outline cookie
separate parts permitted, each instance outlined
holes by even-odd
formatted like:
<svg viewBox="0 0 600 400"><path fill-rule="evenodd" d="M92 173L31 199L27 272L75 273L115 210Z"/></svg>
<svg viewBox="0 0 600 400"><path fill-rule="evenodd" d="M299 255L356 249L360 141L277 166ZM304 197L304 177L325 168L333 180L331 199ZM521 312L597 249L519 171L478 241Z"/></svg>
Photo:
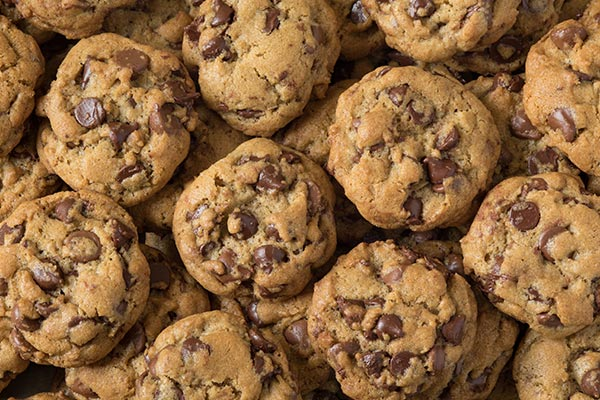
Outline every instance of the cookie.
<svg viewBox="0 0 600 400"><path fill-rule="evenodd" d="M363 217L375 226L387 229L407 227L413 230L429 230L436 227L452 226L462 223L475 197L488 186L500 152L499 134L492 117L483 104L460 84L448 78L410 67L381 67L370 73L340 96L337 107L335 123L329 128L330 153L327 167L344 189L346 196L355 204Z"/></svg>
<svg viewBox="0 0 600 400"><path fill-rule="evenodd" d="M583 171L595 175L600 174L600 158L593 149L597 143L596 128L600 123L598 116L598 105L595 100L596 82L600 76L597 71L600 65L596 60L600 45L600 23L597 18L600 14L600 3L594 1L579 20L568 20L558 24L536 44L531 49L527 56L526 69L526 83L524 89L524 100L525 112L533 124L548 137L549 144L562 150L576 166Z"/></svg>
<svg viewBox="0 0 600 400"><path fill-rule="evenodd" d="M582 15L585 9L589 4L592 0L565 0L559 16L559 20L562 21L570 19L576 19Z"/></svg>
<svg viewBox="0 0 600 400"><path fill-rule="evenodd" d="M359 245L346 255L339 258L332 270L320 281L316 283L308 321L308 331L315 349L324 355L335 371L344 393L352 398L369 399L401 399L427 392L432 386L440 384L444 387L450 380L457 364L472 348L476 328L477 306L469 285L460 275L450 273L439 260L418 254L407 248L397 246L391 241Z"/></svg>
<svg viewBox="0 0 600 400"><path fill-rule="evenodd" d="M512 359L505 367L501 373L496 384L496 385L490 394L487 400L520 400L517 392L516 385L512 376Z"/></svg>
<svg viewBox="0 0 600 400"><path fill-rule="evenodd" d="M188 3L184 0L150 0L140 4L136 2L136 7L125 9L117 9L111 12L104 21L103 31L115 33L134 40L139 43L174 52L182 59L181 46L183 38L183 29L193 21L188 12Z"/></svg>
<svg viewBox="0 0 600 400"><path fill-rule="evenodd" d="M362 0L364 6L385 34L387 45L419 60L429 62L441 61L449 58L460 51L468 51L494 43L513 26L516 20L519 0L491 1L482 0L453 2L438 0L395 0L382 2L377 0Z"/></svg>
<svg viewBox="0 0 600 400"><path fill-rule="evenodd" d="M0 15L0 146L0 156L6 156L19 142L23 134L24 124L34 108L34 91L38 80L44 69L44 59L36 42L32 37L22 32L5 17Z"/></svg>
<svg viewBox="0 0 600 400"><path fill-rule="evenodd" d="M513 373L520 400L541 399L596 399L600 397L600 378L599 327L596 323L575 334L563 339L552 339L544 336L537 332L530 330L519 347L514 362Z"/></svg>
<svg viewBox="0 0 600 400"><path fill-rule="evenodd" d="M173 212L177 201L184 187L191 182L203 171L222 158L226 156L238 146L250 138L227 125L217 114L201 105L196 105L194 109L198 115L199 119L196 129L191 132L190 150L187 157L166 186L147 200L130 208L130 212L135 219L145 226L155 229L168 230L172 229Z"/></svg>
<svg viewBox="0 0 600 400"><path fill-rule="evenodd" d="M28 22L17 9L14 0L0 0L0 14L5 16L23 32L33 37L39 45L50 40L54 37L54 33L49 31L40 29Z"/></svg>
<svg viewBox="0 0 600 400"><path fill-rule="evenodd" d="M600 231L600 197L587 193L580 180L572 175L554 172L530 177L516 177L505 180L489 192L467 234L461 241L465 271L475 279L482 290L499 310L528 325L548 337L563 337L574 333L593 323L597 314L598 280L600 269L596 261L598 250L595 241Z"/></svg>
<svg viewBox="0 0 600 400"><path fill-rule="evenodd" d="M24 371L30 363L21 358L16 350L12 345L10 341L10 335L12 328L12 324L10 320L10 311L4 299L7 291L6 285L0 285L0 293L3 297L0 301L0 392L20 373Z"/></svg>
<svg viewBox="0 0 600 400"><path fill-rule="evenodd" d="M241 318L219 311L212 311L187 317L166 328L157 338L146 354L148 372L140 377L136 390L136 399L154 399L157 392L161 398L234 398L267 400L300 398L295 383L291 378L284 352L267 332L262 332L254 328L248 329Z"/></svg>
<svg viewBox="0 0 600 400"><path fill-rule="evenodd" d="M191 275L210 292L229 297L252 293L259 298L288 297L299 293L309 282L315 270L324 264L334 252L336 239L332 208L335 200L332 188L324 171L302 154L263 138L256 138L244 143L226 157L201 173L182 193L176 205L173 222L173 232L182 259Z"/></svg>
<svg viewBox="0 0 600 400"><path fill-rule="evenodd" d="M39 363L65 367L79 366L97 361L109 353L140 316L148 298L149 276L148 264L138 246L137 233L131 219L122 208L105 196L89 191L61 192L22 204L0 225L0 252L4 261L0 267L0 281L6 289L5 304L13 325L10 340L23 358Z"/></svg>
<svg viewBox="0 0 600 400"><path fill-rule="evenodd" d="M18 11L33 25L43 30L57 32L70 39L76 39L88 37L100 31L104 19L110 11L118 8L131 6L135 4L137 0L87 0L83 2L76 0L62 1L58 2L54 0L18 0L16 4Z"/></svg>
<svg viewBox="0 0 600 400"><path fill-rule="evenodd" d="M270 136L302 113L312 94L319 98L324 96L340 49L337 18L325 0L285 0L274 2L267 0L254 0L250 2L235 0L210 0L192 8L190 12L195 19L185 30L183 45L184 60L187 64L199 67L198 82L202 90L202 95L208 107L218 112L230 126L252 136Z"/></svg>
<svg viewBox="0 0 600 400"><path fill-rule="evenodd" d="M144 351L151 345L162 330L176 321L185 317L210 310L210 305L206 293L185 270L183 266L168 260L166 256L156 249L142 245L141 248L150 266L150 293L147 304L140 319L119 344L108 356L96 363L86 366L66 369L66 383L77 398L85 399L90 398L121 399L132 398L135 391L135 382L144 370ZM111 384L107 385L108 380Z"/></svg>
<svg viewBox="0 0 600 400"><path fill-rule="evenodd" d="M558 149L548 145L548 138L535 128L524 111L522 89L525 82L522 75L511 75L507 73L499 73L492 77L481 77L466 84L466 88L473 92L491 112L500 133L501 141L501 154L495 170L492 182L494 185L511 176L528 175L556 171L577 175L581 172L572 164L564 153Z"/></svg>
<svg viewBox="0 0 600 400"><path fill-rule="evenodd" d="M55 172L75 190L86 188L108 195L123 206L131 206L149 198L166 184L188 152L190 137L189 132L196 127L197 117L192 105L197 96L194 85L182 63L172 53L155 49L114 34L106 33L81 40L70 51L62 63L49 92L38 106L38 111L48 116L52 130L47 127L41 129L38 148Z"/></svg>

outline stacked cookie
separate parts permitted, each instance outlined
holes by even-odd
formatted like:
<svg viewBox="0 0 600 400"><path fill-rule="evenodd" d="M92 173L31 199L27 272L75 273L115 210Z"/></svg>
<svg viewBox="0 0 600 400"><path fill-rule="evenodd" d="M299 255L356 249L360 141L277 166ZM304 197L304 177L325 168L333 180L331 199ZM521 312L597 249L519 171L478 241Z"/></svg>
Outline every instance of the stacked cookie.
<svg viewBox="0 0 600 400"><path fill-rule="evenodd" d="M423 0L152 0L84 1L0 0L0 126L0 254L0 388L2 395L46 399L513 399L600 398L600 271L597 241L600 237L600 168L596 151L598 51L600 0L461 1ZM24 372L30 363L49 365L56 376L51 386L35 387Z"/></svg>

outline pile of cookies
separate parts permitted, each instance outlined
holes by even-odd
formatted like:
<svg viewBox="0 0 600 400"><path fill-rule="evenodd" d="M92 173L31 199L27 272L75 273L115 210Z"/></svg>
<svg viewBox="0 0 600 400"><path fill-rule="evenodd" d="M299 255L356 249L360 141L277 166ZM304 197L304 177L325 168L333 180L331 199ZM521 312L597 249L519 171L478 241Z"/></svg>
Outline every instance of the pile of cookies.
<svg viewBox="0 0 600 400"><path fill-rule="evenodd" d="M600 157L598 152L600 59L600 0L0 0L0 388L3 397L39 399L520 399L599 399L600 395ZM51 366L52 384L38 389L30 372L38 364Z"/></svg>

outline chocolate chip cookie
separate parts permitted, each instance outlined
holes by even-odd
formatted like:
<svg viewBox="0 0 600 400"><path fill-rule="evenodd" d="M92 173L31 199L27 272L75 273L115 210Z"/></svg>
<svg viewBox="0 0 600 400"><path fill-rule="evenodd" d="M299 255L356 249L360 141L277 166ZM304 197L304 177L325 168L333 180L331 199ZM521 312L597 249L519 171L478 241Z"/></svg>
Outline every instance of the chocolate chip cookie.
<svg viewBox="0 0 600 400"><path fill-rule="evenodd" d="M288 297L297 294L308 284L314 271L324 264L333 253L336 243L335 228L332 209L335 200L332 187L324 171L302 154L264 138L257 138L244 143L226 157L201 173L183 192L176 205L173 222L173 232L182 259L191 275L207 289L213 293L230 297L253 293L259 298Z"/></svg>
<svg viewBox="0 0 600 400"><path fill-rule="evenodd" d="M79 366L97 361L109 353L141 315L148 296L149 280L148 264L138 246L137 233L131 219L122 208L105 196L89 191L61 192L22 204L0 225L0 253L4 261L0 267L0 281L5 288L5 304L13 325L10 340L23 358L39 363L65 367Z"/></svg>
<svg viewBox="0 0 600 400"><path fill-rule="evenodd" d="M158 392L162 398L209 398L273 399L297 399L300 395L290 374L284 352L268 333L254 328L247 328L241 318L219 311L212 311L187 317L166 328L157 338L146 354L147 372L140 377L136 390L136 399L154 399Z"/></svg>
<svg viewBox="0 0 600 400"><path fill-rule="evenodd" d="M512 27L516 20L519 0L492 1L482 0L459 1L435 0L392 0L388 1L370 0L362 0L370 14L385 34L388 45L419 60L430 62L441 61L451 57L459 51L467 51L488 45L495 42Z"/></svg>
<svg viewBox="0 0 600 400"><path fill-rule="evenodd" d="M593 323L598 312L600 266L597 261L599 251L596 242L600 229L600 197L588 193L579 179L571 175L555 172L529 177L516 177L505 180L489 192L467 234L461 241L464 257L465 271L475 279L482 290L497 308L516 319L529 324L531 328L549 337L563 337L576 332Z"/></svg>
<svg viewBox="0 0 600 400"><path fill-rule="evenodd" d="M0 14L5 16L22 31L27 34L32 36L36 41L39 44L46 42L54 37L54 33L49 31L40 29L33 25L25 19L17 9L14 0L0 0Z"/></svg>
<svg viewBox="0 0 600 400"><path fill-rule="evenodd" d="M392 241L359 245L346 255L339 258L332 270L320 281L316 283L311 307L309 311L308 330L314 347L325 356L335 371L344 393L352 398L369 399L395 398L400 399L425 393L433 386L446 386L450 380L457 364L471 349L475 337L477 310L476 301L468 284L460 275L449 272L439 260L418 254L408 248L395 245Z"/></svg>
<svg viewBox="0 0 600 400"><path fill-rule="evenodd" d="M437 227L461 224L476 196L488 186L500 152L499 134L493 118L483 104L460 84L450 79L410 66L406 67L381 67L370 73L340 96L337 107L335 123L329 129L331 148L327 167L344 189L347 197L353 202L366 220L379 227L389 229L408 227L413 230L427 230Z"/></svg>
<svg viewBox="0 0 600 400"><path fill-rule="evenodd" d="M210 310L210 305L206 293L186 271L183 266L169 260L158 250L142 245L141 248L150 266L150 293L147 304L141 317L115 349L106 357L98 362L90 365L66 370L66 383L77 398L85 399L90 398L120 399L133 398L136 378L144 371L144 359L143 352L151 345L162 330L176 321L185 317ZM106 381L112 382L107 386Z"/></svg>
<svg viewBox="0 0 600 400"><path fill-rule="evenodd" d="M34 91L37 83L44 70L44 59L36 42L32 37L22 32L5 17L0 15L0 156L6 156L19 142L23 134L24 124L34 108Z"/></svg>
<svg viewBox="0 0 600 400"><path fill-rule="evenodd" d="M573 335L563 339L552 339L530 329L519 348L514 361L513 374L517 387L519 398L523 400L544 399L595 399L600 398L600 338L598 324L595 324Z"/></svg>
<svg viewBox="0 0 600 400"><path fill-rule="evenodd" d="M190 137L189 132L196 127L197 116L192 106L198 95L185 67L174 54L143 45L115 34L105 33L80 41L71 49L59 68L56 79L38 108L49 117L52 129L41 129L38 149L58 175L74 189L89 189L106 194L124 206L132 206L150 197L165 185L188 152Z"/></svg>
<svg viewBox="0 0 600 400"><path fill-rule="evenodd" d="M217 111L232 127L252 136L270 136L293 119L299 116L312 95L323 97L340 50L337 17L325 0L258 0L250 2L235 0L210 0L192 8L190 13L195 19L185 30L183 48L184 58L188 64L199 67L198 82L202 90L202 96L209 107Z"/></svg>
<svg viewBox="0 0 600 400"><path fill-rule="evenodd" d="M525 111L533 124L548 137L549 144L558 148L565 153L574 164L583 171L595 175L600 175L600 158L595 150L597 139L596 131L600 122L596 98L597 87L596 83L600 78L598 70L600 66L597 55L600 50L600 3L592 2L580 20L567 20L557 25L537 43L532 47L528 55L526 65L526 83L524 89L524 101Z"/></svg>
<svg viewBox="0 0 600 400"><path fill-rule="evenodd" d="M20 373L26 369L30 362L21 358L16 350L12 345L10 341L10 335L12 328L12 324L10 318L10 311L4 299L8 291L6 282L0 282L0 294L3 298L0 298L0 392Z"/></svg>

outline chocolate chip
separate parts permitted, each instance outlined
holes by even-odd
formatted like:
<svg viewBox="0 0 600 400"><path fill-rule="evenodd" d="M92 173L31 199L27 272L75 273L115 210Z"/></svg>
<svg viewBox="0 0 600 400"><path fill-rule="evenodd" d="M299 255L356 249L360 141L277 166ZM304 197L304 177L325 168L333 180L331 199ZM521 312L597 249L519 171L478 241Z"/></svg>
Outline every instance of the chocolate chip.
<svg viewBox="0 0 600 400"><path fill-rule="evenodd" d="M266 353L273 353L276 349L275 345L264 338L264 337L257 329L251 328L248 332L250 339L252 345L255 349L260 350Z"/></svg>
<svg viewBox="0 0 600 400"><path fill-rule="evenodd" d="M314 181L306 181L308 192L308 214L309 218L315 217L320 214L325 210L326 206L325 202L320 189Z"/></svg>
<svg viewBox="0 0 600 400"><path fill-rule="evenodd" d="M588 34L584 27L580 25L575 26L570 26L563 28L553 30L550 36L552 41L559 49L567 51L574 47L577 42L580 41L582 42L586 40L588 36Z"/></svg>
<svg viewBox="0 0 600 400"><path fill-rule="evenodd" d="M234 13L233 8L228 5L221 0L214 0L212 7L215 14L210 24L213 27L219 26L230 22Z"/></svg>
<svg viewBox="0 0 600 400"><path fill-rule="evenodd" d="M287 151L282 151L282 152L279 158L280 160L284 160L289 164L296 164L301 162L301 158L297 155L291 152Z"/></svg>
<svg viewBox="0 0 600 400"><path fill-rule="evenodd" d="M369 352L363 355L362 360L365 368L368 375L372 376L379 377L383 369L384 365L385 353L382 351L376 351L372 352Z"/></svg>
<svg viewBox="0 0 600 400"><path fill-rule="evenodd" d="M190 42L196 46L197 46L200 36L199 26L204 22L204 16L199 16L201 17L196 18L193 22L184 28L184 33Z"/></svg>
<svg viewBox="0 0 600 400"><path fill-rule="evenodd" d="M25 227L22 223L13 227L9 227L5 222L0 228L0 245L11 244L15 244L21 241L25 233ZM7 242L6 237L8 235L11 237Z"/></svg>
<svg viewBox="0 0 600 400"><path fill-rule="evenodd" d="M540 218L540 214L539 209L535 203L529 202L517 202L510 208L509 213L509 219L513 226L515 226L518 230L523 231L531 230L537 226L539 222Z"/></svg>
<svg viewBox="0 0 600 400"><path fill-rule="evenodd" d="M263 115L264 111L252 109L241 109L236 111L236 115L237 114L242 117L248 119L257 118Z"/></svg>
<svg viewBox="0 0 600 400"><path fill-rule="evenodd" d="M205 43L202 47L202 55L205 60L215 59L216 58L223 53L224 55L222 60L226 61L231 57L230 49L226 41L223 36L216 36Z"/></svg>
<svg viewBox="0 0 600 400"><path fill-rule="evenodd" d="M168 91L173 99L174 103L183 106L192 106L195 100L202 96L193 90L186 87L182 81L174 80L170 80L166 82L160 87L164 90Z"/></svg>
<svg viewBox="0 0 600 400"><path fill-rule="evenodd" d="M311 25L311 32L317 43L318 44L325 44L326 42L326 35L323 29L318 25Z"/></svg>
<svg viewBox="0 0 600 400"><path fill-rule="evenodd" d="M171 270L169 266L166 262L149 262L150 272L150 287L153 289L159 289L164 290L168 288L170 284L171 280Z"/></svg>
<svg viewBox="0 0 600 400"><path fill-rule="evenodd" d="M362 4L361 0L356 0L352 5L351 10L349 15L351 22L357 25L363 24L368 21L369 17L367 12Z"/></svg>
<svg viewBox="0 0 600 400"><path fill-rule="evenodd" d="M97 260L101 254L102 246L99 238L95 233L90 231L79 230L69 234L65 239L64 243L71 251L70 259L77 263L83 263Z"/></svg>
<svg viewBox="0 0 600 400"><path fill-rule="evenodd" d="M431 182L433 191L439 193L444 193L445 189L443 185L443 180L455 175L458 169L458 165L450 159L439 159L435 157L426 157L423 162L427 168L429 180Z"/></svg>
<svg viewBox="0 0 600 400"><path fill-rule="evenodd" d="M408 13L411 18L416 19L428 17L432 15L436 11L436 7L432 0L410 0L408 9Z"/></svg>
<svg viewBox="0 0 600 400"><path fill-rule="evenodd" d="M114 57L115 61L120 67L124 68L128 68L132 70L136 75L144 71L148 68L150 61L148 55L138 49L130 48L117 52Z"/></svg>
<svg viewBox="0 0 600 400"><path fill-rule="evenodd" d="M510 63L516 61L523 53L525 49L525 46L522 39L518 36L506 35L501 38L489 47L489 55L492 60L500 64Z"/></svg>
<svg viewBox="0 0 600 400"><path fill-rule="evenodd" d="M266 11L266 17L265 26L262 31L263 33L270 34L275 30L279 28L280 24L279 16L280 14L280 10L274 7L269 7Z"/></svg>
<svg viewBox="0 0 600 400"><path fill-rule="evenodd" d="M133 345L135 355L141 354L145 349L147 341L145 331L141 323L136 322L123 338L122 342L128 345L131 344Z"/></svg>
<svg viewBox="0 0 600 400"><path fill-rule="evenodd" d="M129 178L139 173L144 171L144 167L142 164L138 163L137 164L125 166L119 170L117 174L116 179L121 184L124 180Z"/></svg>
<svg viewBox="0 0 600 400"><path fill-rule="evenodd" d="M460 136L458 131L456 127L452 127L448 133L444 134L441 133L437 135L435 144L435 148L440 151L449 151L456 147L460 140Z"/></svg>
<svg viewBox="0 0 600 400"><path fill-rule="evenodd" d="M53 306L50 302L46 302L35 303L34 308L37 313L44 318L48 318L52 313L58 310L58 306Z"/></svg>
<svg viewBox="0 0 600 400"><path fill-rule="evenodd" d="M519 93L522 89L525 83L524 79L517 75L510 75L506 73L502 73L498 73L494 76L494 80L492 88L493 91L496 87L501 87L511 92L515 93Z"/></svg>
<svg viewBox="0 0 600 400"><path fill-rule="evenodd" d="M549 261L554 263L554 259L551 255L551 250L548 246L548 242L554 237L564 232L569 232L566 228L559 226L552 226L541 233L539 240L539 248L544 258Z"/></svg>
<svg viewBox="0 0 600 400"><path fill-rule="evenodd" d="M583 375L581 382L581 388L584 393L594 398L600 398L600 368L596 368L588 371Z"/></svg>
<svg viewBox="0 0 600 400"><path fill-rule="evenodd" d="M0 278L0 296L6 296L8 293L8 283L5 278Z"/></svg>
<svg viewBox="0 0 600 400"><path fill-rule="evenodd" d="M273 239L279 242L283 241L277 229L273 224L269 224L265 229L265 233L267 237L268 238Z"/></svg>
<svg viewBox="0 0 600 400"><path fill-rule="evenodd" d="M348 325L351 326L356 323L360 323L364 317L366 311L364 302L360 300L346 299L342 297L336 297L336 303L338 308L343 318Z"/></svg>
<svg viewBox="0 0 600 400"><path fill-rule="evenodd" d="M245 240L253 236L257 232L258 228L258 222L256 218L248 211L244 212L235 212L231 214L232 218L239 220L240 228L239 232L235 233L235 237L241 240Z"/></svg>
<svg viewBox="0 0 600 400"><path fill-rule="evenodd" d="M21 311L20 307L17 303L13 308L11 314L11 320L13 324L18 330L23 331L32 332L37 330L40 328L41 324L40 320L26 317Z"/></svg>
<svg viewBox="0 0 600 400"><path fill-rule="evenodd" d="M540 178L531 178L529 182L525 184L522 188L520 197L521 195L522 199L524 197L529 193L533 191L542 190L546 190L548 189L548 185L546 181L544 179Z"/></svg>
<svg viewBox="0 0 600 400"><path fill-rule="evenodd" d="M201 351L205 352L210 354L212 350L210 346L206 343L205 343L194 337L190 337L183 341L181 349L181 353L183 360L189 359L195 353Z"/></svg>
<svg viewBox="0 0 600 400"><path fill-rule="evenodd" d="M335 357L342 352L348 354L349 356L353 356L360 350L360 346L358 342L354 341L349 341L345 342L341 342L334 345L329 349L329 353Z"/></svg>
<svg viewBox="0 0 600 400"><path fill-rule="evenodd" d="M308 334L307 321L306 319L301 319L294 322L284 330L283 334L287 342L302 349L309 349L311 348Z"/></svg>
<svg viewBox="0 0 600 400"><path fill-rule="evenodd" d="M118 122L111 122L108 124L109 128L109 137L113 144L113 147L118 151L122 148L122 144L126 141L129 135L139 128L139 124L135 123L134 124L130 124Z"/></svg>
<svg viewBox="0 0 600 400"><path fill-rule="evenodd" d="M541 313L537 315L537 319L539 324L550 328L554 328L563 326L563 325L559 318L556 314L545 313Z"/></svg>
<svg viewBox="0 0 600 400"><path fill-rule="evenodd" d="M83 66L82 71L81 85L81 89L84 90L87 86L91 77L91 70L90 66L92 58L88 56Z"/></svg>
<svg viewBox="0 0 600 400"><path fill-rule="evenodd" d="M452 253L452 254L447 255L445 264L448 270L454 273L463 274L464 272L464 268L463 259L460 255Z"/></svg>
<svg viewBox="0 0 600 400"><path fill-rule="evenodd" d="M68 223L72 222L73 218L69 216L69 212L75 203L75 199L71 198L66 198L55 205L54 210L54 216L59 220L63 222Z"/></svg>
<svg viewBox="0 0 600 400"><path fill-rule="evenodd" d="M541 132L536 129L533 125L528 117L525 113L524 109L520 108L521 109L517 110L511 119L511 131L512 135L516 137L521 139L534 140L539 140L542 136Z"/></svg>
<svg viewBox="0 0 600 400"><path fill-rule="evenodd" d="M10 334L10 340L12 344L21 354L26 353L32 353L37 350L27 341L23 335L19 330L13 329Z"/></svg>
<svg viewBox="0 0 600 400"><path fill-rule="evenodd" d="M175 106L171 103L167 103L160 106L156 103L148 119L149 125L151 132L158 134L165 133L169 135L177 135L186 131L182 124L180 119L175 115L174 116Z"/></svg>
<svg viewBox="0 0 600 400"><path fill-rule="evenodd" d="M403 327L402 320L397 315L391 314L383 314L378 320L374 329L375 334L381 339L384 340L386 334L391 340L404 337Z"/></svg>
<svg viewBox="0 0 600 400"><path fill-rule="evenodd" d="M122 264L122 274L123 280L125 284L126 289L128 290L132 287L134 283L133 281L133 277L130 272L129 273L128 267L126 264Z"/></svg>
<svg viewBox="0 0 600 400"><path fill-rule="evenodd" d="M404 85L394 87L388 90L388 95L393 104L398 107L402 104L403 98L406 93L408 89L408 85L406 84L402 84Z"/></svg>
<svg viewBox="0 0 600 400"><path fill-rule="evenodd" d="M271 273L275 263L279 263L287 259L287 253L279 247L271 245L264 245L255 249L253 253L253 260L256 265L267 273Z"/></svg>
<svg viewBox="0 0 600 400"><path fill-rule="evenodd" d="M281 172L277 169L273 165L269 164L260 171L258 179L256 186L257 190L265 192L273 192L283 190L287 185L285 180Z"/></svg>
<svg viewBox="0 0 600 400"><path fill-rule="evenodd" d="M382 279L385 284L389 286L392 284L400 281L402 277L404 270L403 268L396 268L382 276Z"/></svg>
<svg viewBox="0 0 600 400"><path fill-rule="evenodd" d="M124 315L127 309L128 305L128 304L126 300L122 300L117 306L116 309L117 313L122 316Z"/></svg>
<svg viewBox="0 0 600 400"><path fill-rule="evenodd" d="M378 72L377 71L376 77L379 78L383 76L389 72L390 70L391 72L392 67L386 66L385 67L381 67ZM357 127L356 125L355 127Z"/></svg>
<svg viewBox="0 0 600 400"><path fill-rule="evenodd" d="M393 355L390 361L389 366L390 372L395 376L399 376L403 375L405 371L410 367L411 359L415 357L414 353L403 351Z"/></svg>
<svg viewBox="0 0 600 400"><path fill-rule="evenodd" d="M474 393L483 393L486 388L488 379L492 372L491 368L486 367L480 375L474 378L468 378L467 381L469 385L470 390Z"/></svg>
<svg viewBox="0 0 600 400"><path fill-rule="evenodd" d="M443 336L446 341L454 345L459 345L462 341L464 331L464 327L466 319L464 315L454 315L448 322L442 326L442 330L441 331Z"/></svg>
<svg viewBox="0 0 600 400"><path fill-rule="evenodd" d="M46 291L50 291L55 290L61 286L63 282L62 272L59 268L55 268L55 270L51 270L47 267L41 264L35 263L31 268L32 275L34 280L39 287Z"/></svg>
<svg viewBox="0 0 600 400"><path fill-rule="evenodd" d="M434 118L434 113L427 110L421 112L416 109L413 100L412 100L407 104L407 108L411 119L416 125L421 126L428 126L433 122Z"/></svg>
<svg viewBox="0 0 600 400"><path fill-rule="evenodd" d="M445 366L445 361L446 357L445 352L443 346L439 345L435 345L430 352L430 357L432 361L432 365L434 373L440 372L444 370Z"/></svg>
<svg viewBox="0 0 600 400"><path fill-rule="evenodd" d="M74 392L86 398L91 399L95 399L99 398L98 394L94 392L91 388L82 382L79 378L75 378L73 382L69 384L69 389L70 389Z"/></svg>
<svg viewBox="0 0 600 400"><path fill-rule="evenodd" d="M77 122L82 126L89 129L96 128L104 122L106 118L106 114L101 101L97 98L85 98L74 108L74 115Z"/></svg>
<svg viewBox="0 0 600 400"><path fill-rule="evenodd" d="M231 274L237 265L237 254L232 250L228 248L224 248L218 258L218 261L222 263L225 267L227 271L227 274Z"/></svg>
<svg viewBox="0 0 600 400"><path fill-rule="evenodd" d="M136 237L135 231L120 221L115 219L111 219L110 224L112 227L112 232L111 237L114 244L118 250L122 248L128 250L131 244L132 239Z"/></svg>
<svg viewBox="0 0 600 400"><path fill-rule="evenodd" d="M387 57L390 61L395 63L399 66L412 66L416 65L416 63L414 59L395 50L394 50L387 52Z"/></svg>
<svg viewBox="0 0 600 400"><path fill-rule="evenodd" d="M407 219L408 224L413 225L419 225L423 223L422 218L422 214L423 204L421 199L411 196L409 196L404 203L403 206L404 209L409 212L409 216Z"/></svg>
<svg viewBox="0 0 600 400"><path fill-rule="evenodd" d="M263 372L265 363L264 358L261 356L258 355L254 357L253 362L253 366L256 373L260 375Z"/></svg>
<svg viewBox="0 0 600 400"><path fill-rule="evenodd" d="M569 108L556 108L548 117L548 124L551 129L561 131L565 140L570 143L576 139L577 129L574 119L572 110Z"/></svg>
<svg viewBox="0 0 600 400"><path fill-rule="evenodd" d="M263 322L260 318L258 311L258 301L252 301L246 308L246 314L252 323L253 323L260 328L265 326L269 324Z"/></svg>
<svg viewBox="0 0 600 400"><path fill-rule="evenodd" d="M190 222L190 221L198 219L207 208L208 210L208 205L204 204L200 204L196 209L192 211L188 211L186 214L186 222Z"/></svg>
<svg viewBox="0 0 600 400"><path fill-rule="evenodd" d="M216 243L212 241L208 241L208 242L202 244L199 248L200 253L203 257L207 257L210 253L210 252L214 250L218 247L217 243Z"/></svg>

